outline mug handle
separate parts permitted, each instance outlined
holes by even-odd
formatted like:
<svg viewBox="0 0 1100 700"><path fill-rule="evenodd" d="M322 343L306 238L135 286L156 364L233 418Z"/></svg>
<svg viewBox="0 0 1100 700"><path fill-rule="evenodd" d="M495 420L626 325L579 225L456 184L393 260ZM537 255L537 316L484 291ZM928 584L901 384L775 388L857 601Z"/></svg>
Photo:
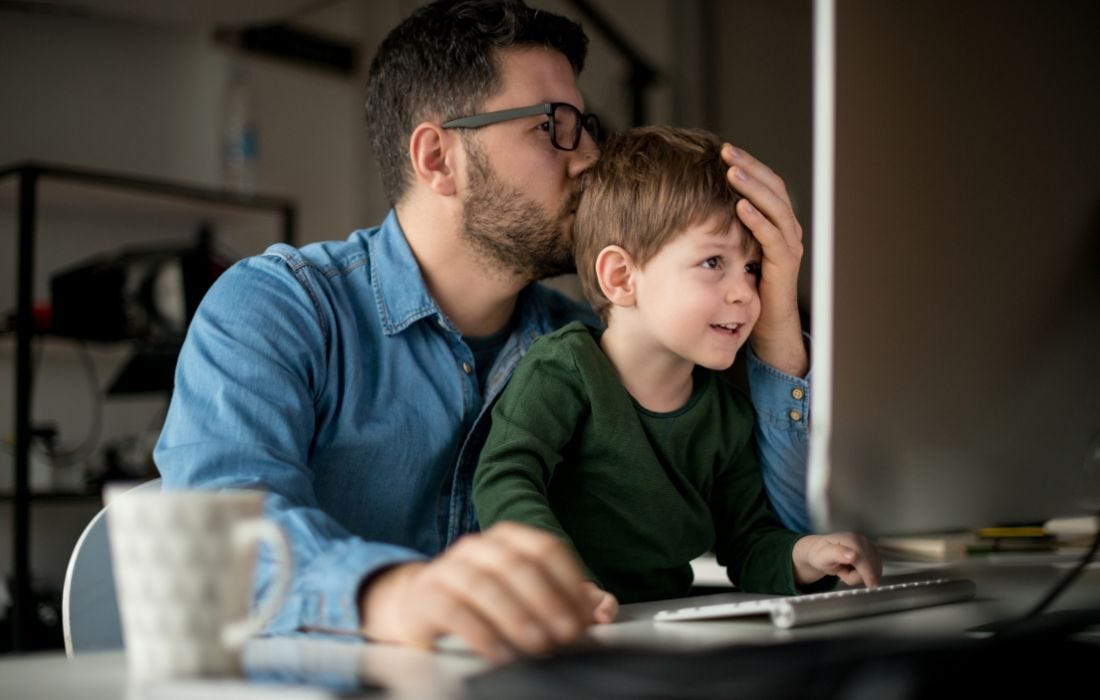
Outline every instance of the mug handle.
<svg viewBox="0 0 1100 700"><path fill-rule="evenodd" d="M276 550L277 567L273 590L268 594L257 613L243 620L227 623L222 632L222 641L225 646L232 649L240 648L248 638L260 630L277 612L283 603L289 588L291 572L291 556L289 546L284 533L274 522L258 518L239 522L234 526L232 535L234 548L239 556L247 556L253 546L260 542L266 543Z"/></svg>

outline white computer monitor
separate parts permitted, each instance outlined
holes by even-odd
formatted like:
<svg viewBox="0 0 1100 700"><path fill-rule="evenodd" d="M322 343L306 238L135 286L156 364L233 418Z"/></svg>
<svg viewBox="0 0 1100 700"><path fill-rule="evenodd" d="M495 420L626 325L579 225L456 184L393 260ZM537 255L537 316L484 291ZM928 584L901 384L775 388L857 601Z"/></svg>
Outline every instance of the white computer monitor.
<svg viewBox="0 0 1100 700"><path fill-rule="evenodd" d="M812 221L814 373L810 476L811 511L818 528L853 528L873 534L932 532L1004 523L1019 523L1100 510L1100 40L1100 3L1090 0L1046 4L1020 1L887 3L855 0L815 4L815 209Z"/></svg>

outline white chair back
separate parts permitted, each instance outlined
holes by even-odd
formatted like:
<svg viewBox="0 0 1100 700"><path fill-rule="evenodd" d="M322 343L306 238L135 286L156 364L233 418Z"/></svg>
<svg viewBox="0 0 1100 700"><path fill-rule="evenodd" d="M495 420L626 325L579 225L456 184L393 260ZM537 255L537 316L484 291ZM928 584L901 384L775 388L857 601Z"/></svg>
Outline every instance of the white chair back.
<svg viewBox="0 0 1100 700"><path fill-rule="evenodd" d="M68 564L62 592L62 622L65 648L68 658L80 653L124 648L107 529L107 506L100 510L88 524L75 545ZM138 485L133 490L160 490L162 481L158 478Z"/></svg>

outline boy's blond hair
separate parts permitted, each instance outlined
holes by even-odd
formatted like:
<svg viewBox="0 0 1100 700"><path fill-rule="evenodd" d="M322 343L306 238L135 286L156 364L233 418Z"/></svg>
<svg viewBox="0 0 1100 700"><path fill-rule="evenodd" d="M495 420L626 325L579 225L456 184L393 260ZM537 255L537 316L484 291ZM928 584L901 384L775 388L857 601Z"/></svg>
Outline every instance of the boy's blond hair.
<svg viewBox="0 0 1100 700"><path fill-rule="evenodd" d="M688 228L718 215L715 233L726 232L736 219L734 206L741 196L726 182L727 167L720 157L721 142L715 135L703 130L660 126L638 127L610 138L602 148L599 160L586 174L586 186L577 211L574 232L574 253L579 277L586 297L606 324L610 303L601 290L595 271L596 260L601 250L610 245L622 246L642 268L666 244ZM755 241L746 231L746 240Z"/></svg>

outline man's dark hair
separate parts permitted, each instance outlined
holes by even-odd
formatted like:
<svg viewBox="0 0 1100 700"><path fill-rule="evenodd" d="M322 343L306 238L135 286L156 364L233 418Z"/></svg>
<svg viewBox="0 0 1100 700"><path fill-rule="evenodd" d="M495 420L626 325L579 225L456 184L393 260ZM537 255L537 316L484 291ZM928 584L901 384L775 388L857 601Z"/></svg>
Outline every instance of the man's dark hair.
<svg viewBox="0 0 1100 700"><path fill-rule="evenodd" d="M404 195L412 175L408 154L408 142L415 125L425 120L446 120L474 114L500 87L498 51L512 47L540 46L557 50L569 60L575 73L582 71L588 41L580 25L562 16L528 7L522 0L438 0L416 10L384 38L370 66L366 104L370 144L378 162L384 191L392 206Z"/></svg>

